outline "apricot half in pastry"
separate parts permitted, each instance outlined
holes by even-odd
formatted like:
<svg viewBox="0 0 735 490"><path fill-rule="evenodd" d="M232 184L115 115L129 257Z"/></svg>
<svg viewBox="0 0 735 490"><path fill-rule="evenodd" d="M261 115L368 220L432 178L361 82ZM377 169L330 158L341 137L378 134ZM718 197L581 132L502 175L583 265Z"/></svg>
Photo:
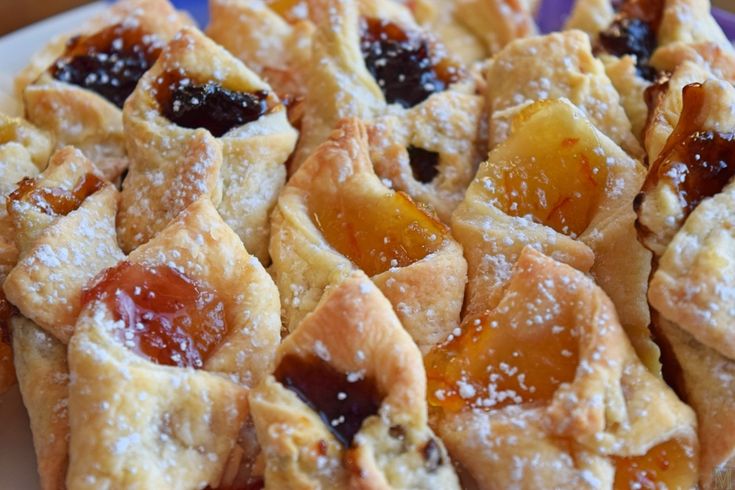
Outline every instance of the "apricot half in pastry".
<svg viewBox="0 0 735 490"><path fill-rule="evenodd" d="M445 338L458 321L466 274L466 265L459 246L452 238L448 228L402 193L387 189L375 174L370 160L364 126L358 120L346 119L303 165L284 188L273 216L273 236L270 247L274 276L281 292L287 325L290 330L316 305L327 286L341 282L352 270L361 269L368 274L393 304L403 324L422 349Z"/></svg>
<svg viewBox="0 0 735 490"><path fill-rule="evenodd" d="M658 350L647 331L650 318L645 295L650 267L650 254L637 243L631 243L635 217L631 204L643 178L644 168L596 129L580 110L564 99L552 99L528 105L514 118L508 139L490 152L487 162L481 165L461 204L453 213L452 231L463 246L469 267L466 311L471 314L470 304L494 305L499 298L513 265L526 245L530 245L547 254L582 271L591 270L600 285L614 301L622 322L644 362L653 370L658 370Z"/></svg>
<svg viewBox="0 0 735 490"><path fill-rule="evenodd" d="M354 271L348 278L328 290L315 310L303 320L278 348L275 372L253 391L250 399L258 435L263 445L266 463L265 488L458 488L458 482L443 445L428 427L425 397L425 380L418 349L399 322L389 302L362 272Z"/></svg>
<svg viewBox="0 0 735 490"><path fill-rule="evenodd" d="M618 323L613 306L601 290L586 276L527 247L519 259L498 306L465 318L459 335L433 349L425 358L429 401L437 416L435 424L456 461L468 470L481 489L516 486L527 488L630 488L636 485L651 485L656 488L692 488L697 481L696 460L697 446L694 415L661 380L643 367ZM607 462L594 461L598 456ZM572 465L570 457L580 463Z"/></svg>
<svg viewBox="0 0 735 490"><path fill-rule="evenodd" d="M85 290L82 311L69 347L69 369L75 381L70 388L70 464L68 481L81 488L96 488L95 484L153 487L163 485L192 489L231 483L224 476L236 474L244 451L236 445L247 414L247 389L260 381L270 367L280 333L277 290L260 263L249 254L233 231L224 223L209 200L201 199L192 204L161 232L122 261L100 274ZM110 417L119 423L109 428ZM139 443L124 443L132 437Z"/></svg>

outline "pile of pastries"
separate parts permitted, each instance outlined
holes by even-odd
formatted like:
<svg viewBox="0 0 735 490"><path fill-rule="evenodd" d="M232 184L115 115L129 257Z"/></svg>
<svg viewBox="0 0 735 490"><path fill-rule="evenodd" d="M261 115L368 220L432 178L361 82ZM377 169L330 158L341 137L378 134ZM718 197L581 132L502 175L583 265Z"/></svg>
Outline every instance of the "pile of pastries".
<svg viewBox="0 0 735 490"><path fill-rule="evenodd" d="M54 38L16 76L0 122L0 392L17 383L30 419L42 489L723 489L735 486L735 91L735 50L712 17L708 0L578 0L562 32L540 35L534 23L536 0L210 0L210 23L203 32L165 0L121 0L74 31Z"/></svg>

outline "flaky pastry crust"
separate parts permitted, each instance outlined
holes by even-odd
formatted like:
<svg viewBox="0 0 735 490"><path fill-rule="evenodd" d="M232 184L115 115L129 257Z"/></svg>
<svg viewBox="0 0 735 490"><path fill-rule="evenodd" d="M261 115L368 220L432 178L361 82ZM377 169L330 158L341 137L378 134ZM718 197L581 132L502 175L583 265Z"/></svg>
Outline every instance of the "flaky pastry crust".
<svg viewBox="0 0 735 490"><path fill-rule="evenodd" d="M203 198L190 206L152 240L134 251L126 260L148 266L166 265L177 269L193 280L213 288L222 302L228 331L218 347L205 362L202 370L159 365L140 356L125 346L116 330L120 328L104 301L91 301L82 311L69 347L69 364L73 382L70 387L70 462L67 483L72 488L174 487L195 489L231 483L224 478L230 466L237 468L243 450L237 446L239 434L248 415L247 392L271 370L274 353L280 337L279 306L276 288L258 260L248 254L238 237L224 222L208 199Z"/></svg>
<svg viewBox="0 0 735 490"><path fill-rule="evenodd" d="M677 440L685 449L685 460L675 462L689 484L696 481L696 424L694 414L659 377L649 372L639 360L618 321L612 303L593 281L579 271L526 247L514 267L511 278L497 307L490 306L488 329L495 322L513 325L532 336L531 329L571 329L578 345L578 362L572 381L561 383L548 401L510 403L500 408L493 408L502 398L493 398L457 411L442 410L432 423L444 440L452 457L468 474L468 479L479 489L510 488L612 488L618 458L641 456L664 441ZM470 324L463 328L475 328Z"/></svg>
<svg viewBox="0 0 735 490"><path fill-rule="evenodd" d="M33 193L10 203L9 214L15 229L15 242L20 254L18 262L8 275L3 285L6 297L25 316L66 344L72 333L80 307L80 299L83 286L100 271L112 265L123 257L116 240L114 221L117 208L118 192L111 184L103 181L100 188L84 199L77 208L65 215L50 214L34 203ZM47 168L35 181L35 188L72 190L89 175L99 175L95 166L78 150L67 146L53 154Z"/></svg>
<svg viewBox="0 0 735 490"><path fill-rule="evenodd" d="M616 305L621 321L647 366L657 370L658 351L647 329L650 320L646 296L651 254L639 244L629 241L634 232L635 214L630 205L643 180L643 167L596 129L581 111L564 99L539 102L527 107L517 116L508 139L490 152L487 162L481 165L461 204L453 214L452 227L454 235L463 247L470 268L465 311L472 313L472 305L495 306L501 297L513 266L525 246L529 245L584 272L591 272ZM588 188L588 181L579 181L581 188L568 191L590 192L597 196L570 209L571 217L587 213L582 227L574 232L554 229L540 217L520 215L515 209L526 204L523 197L516 194L522 190L513 186L513 175L529 177L539 173L545 176L545 184L528 183L530 189L525 199L534 199L539 191L546 197L538 205L537 214L548 214L550 208L563 205L566 194L557 195L567 184L566 177L555 173L557 164L561 168L575 168L572 174L604 175L604 180ZM559 155L549 161L544 155ZM552 212L546 219L550 220L556 215Z"/></svg>
<svg viewBox="0 0 735 490"><path fill-rule="evenodd" d="M80 86L58 80L51 73L52 64L68 50L65 46L72 37L67 36L51 43L34 61L18 85L23 87L23 95L26 117L33 123L53 135L58 148L68 145L72 145L83 151L87 157L94 161L104 176L111 180L116 180L128 166L122 123L122 109L99 94ZM190 24L190 20L176 11L167 0L129 0L116 3L109 11L90 21L77 35L84 37L98 33L115 25L122 25L126 28L138 28L156 38L158 43L165 43L182 27ZM31 73L37 75L30 80Z"/></svg>
<svg viewBox="0 0 735 490"><path fill-rule="evenodd" d="M315 308L327 286L341 282L358 267L332 247L311 217L310 199L321 199L335 207L344 199L351 199L367 212L381 201L397 194L385 187L374 173L368 150L368 141L364 126L356 119L346 119L302 166L285 187L273 215L273 227L270 251L273 261L272 272L281 294L285 325L292 331L309 311ZM459 245L444 231L441 236L434 236L438 246L435 251L408 265L391 267L371 278L391 302L404 326L421 348L425 349L442 340L458 324L466 275L466 264ZM418 215L441 230L443 226L418 209ZM409 210L416 209L414 203L407 201ZM369 233L387 232L375 229Z"/></svg>
<svg viewBox="0 0 735 490"><path fill-rule="evenodd" d="M293 149L297 135L289 124L282 104L271 92L271 88L233 56L195 29L183 29L165 49L154 66L143 77L125 106L124 121L131 166L123 187L118 224L121 245L127 252L150 239L184 208L203 195L209 197L229 226L233 228L250 252L266 264L270 213L286 175L284 163ZM271 111L254 121L233 128L217 139L205 128L190 129L171 122L164 115L157 99L157 81L173 71L197 84L213 82L230 90L248 92L266 91L274 104Z"/></svg>
<svg viewBox="0 0 735 490"><path fill-rule="evenodd" d="M272 375L253 391L250 398L258 435L263 444L266 459L265 488L341 488L364 489L413 488L459 488L458 482L442 444L428 427L425 397L426 383L419 350L401 325L387 300L363 273L354 270L345 281L330 288L317 306L284 341L277 352L276 366L292 355L305 360L317 358L343 375L373 381L380 396L380 403L375 412L364 419L349 446L342 445L316 412L320 399L306 402Z"/></svg>

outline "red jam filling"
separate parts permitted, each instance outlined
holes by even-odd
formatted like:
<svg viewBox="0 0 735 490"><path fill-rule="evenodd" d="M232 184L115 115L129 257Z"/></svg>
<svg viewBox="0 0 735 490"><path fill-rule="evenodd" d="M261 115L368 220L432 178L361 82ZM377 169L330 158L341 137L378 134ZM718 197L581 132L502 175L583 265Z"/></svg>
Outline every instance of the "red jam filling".
<svg viewBox="0 0 735 490"><path fill-rule="evenodd" d="M215 291L195 282L182 273L166 265L150 266L127 262L122 263L103 272L83 294L83 305L95 300L106 302L116 321L122 321L123 325L119 332L120 339L128 347L143 357L162 365L201 368L220 344L227 332L223 303Z"/></svg>

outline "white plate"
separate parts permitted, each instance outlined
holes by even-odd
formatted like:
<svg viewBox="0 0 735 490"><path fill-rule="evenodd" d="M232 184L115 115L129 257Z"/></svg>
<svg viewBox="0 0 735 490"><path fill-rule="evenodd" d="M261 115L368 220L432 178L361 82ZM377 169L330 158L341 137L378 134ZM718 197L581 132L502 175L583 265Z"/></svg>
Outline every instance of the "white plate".
<svg viewBox="0 0 735 490"><path fill-rule="evenodd" d="M17 386L0 397L0 488L11 490L31 490L39 488L39 482L36 471L36 463L28 420ZM54 35L71 32L84 21L105 7L100 1L48 19L13 33L0 39L0 72L7 77L15 73L26 65L30 56L44 45ZM2 15L13 15L5 11Z"/></svg>

